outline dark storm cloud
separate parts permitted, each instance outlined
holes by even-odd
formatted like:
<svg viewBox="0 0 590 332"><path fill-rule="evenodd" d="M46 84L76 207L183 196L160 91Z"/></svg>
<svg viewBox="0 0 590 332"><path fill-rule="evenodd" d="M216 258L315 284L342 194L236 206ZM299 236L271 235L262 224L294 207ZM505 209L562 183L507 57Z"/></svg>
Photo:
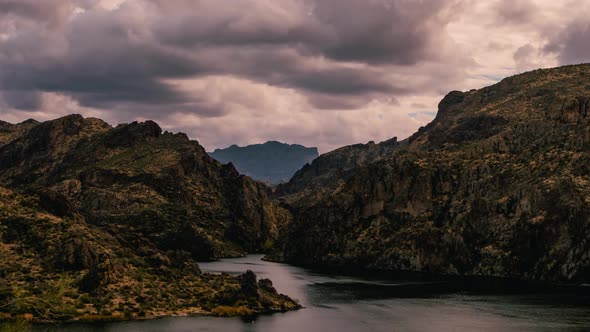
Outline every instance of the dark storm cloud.
<svg viewBox="0 0 590 332"><path fill-rule="evenodd" d="M208 74L222 74L233 75L282 87L294 88L301 91L321 94L362 96L372 93L391 93L404 91L404 89L395 85L384 78L383 71L375 68L363 66L351 66L343 64L322 61L318 63L314 59L302 55L295 50L285 47L278 47L267 45L241 48L238 53L235 48L229 47L216 48L212 47L201 51L198 56L202 66L208 70Z"/></svg>
<svg viewBox="0 0 590 332"><path fill-rule="evenodd" d="M511 24L520 25L529 24L531 21L539 18L538 8L534 2L530 0L500 0L495 6L496 15L497 15L496 23L505 24Z"/></svg>
<svg viewBox="0 0 590 332"><path fill-rule="evenodd" d="M273 44L294 46L326 42L329 37L318 22L302 11L306 7L297 7L288 12L276 13L262 7L247 8L256 3L242 1L235 4L236 6L212 13L206 10L200 10L197 4L185 12L172 17L164 17L154 24L153 31L161 43L182 47L240 46Z"/></svg>
<svg viewBox="0 0 590 332"><path fill-rule="evenodd" d="M12 15L34 18L37 19L46 17L48 15L55 14L54 5L48 1L47 3L21 0L0 0L0 12L3 16Z"/></svg>
<svg viewBox="0 0 590 332"><path fill-rule="evenodd" d="M516 66L517 70L521 71L524 70L529 69L531 60L536 58L535 53L539 51L530 44L526 44L516 50L513 56Z"/></svg>
<svg viewBox="0 0 590 332"><path fill-rule="evenodd" d="M441 39L444 27L448 22L449 17L442 14L444 10L452 9L458 2L429 0L423 1L390 1L372 0L366 1L344 0L311 1L314 14L326 30L325 34L331 34L332 39L325 44L314 45L315 49L327 56L336 60L409 65L437 56L436 41Z"/></svg>
<svg viewBox="0 0 590 332"><path fill-rule="evenodd" d="M42 102L41 94L39 92L32 90L18 91L20 90L6 90L1 93L2 100L10 106L18 110L33 110L37 109L41 106Z"/></svg>
<svg viewBox="0 0 590 332"><path fill-rule="evenodd" d="M407 82L388 82L384 77L388 65L411 65L421 61L440 59L442 52L437 42L444 39L444 26L449 22L449 14L443 12L458 9L459 1L374 1L329 0L315 1L279 1L283 8L259 6L257 1L242 1L230 8L214 6L217 10L199 10L199 6L185 12L179 17L169 17L154 24L155 36L164 44L206 53L201 56L210 60L208 68L218 73L237 75L274 85L298 89L306 94L313 106L320 108L354 108L362 106L377 94L398 94L408 92ZM314 58L327 59L323 67L314 67L308 63ZM350 62L367 65L363 68L352 68L341 65ZM156 1L165 10L169 8L166 2Z"/></svg>
<svg viewBox="0 0 590 332"><path fill-rule="evenodd" d="M397 67L409 67L420 62L441 60L440 42L447 38L445 27L462 1L355 0L288 0L273 2L250 0L235 0L230 7L224 2L208 0L129 0L113 11L100 8L98 0L0 0L0 27L7 22L19 28L10 30L0 41L0 90L21 92L1 92L4 103L18 109L34 109L42 106L37 97L41 91L68 95L83 106L114 111L146 117L157 117L168 112L187 112L207 117L224 115L231 111L232 100L211 102L210 98L179 89L168 81L179 79L201 79L213 76L225 76L243 78L255 82L294 90L305 96L313 107L324 109L353 109L362 107L375 98L400 95L413 92L411 81L393 81L388 74Z"/></svg>
<svg viewBox="0 0 590 332"><path fill-rule="evenodd" d="M109 108L123 102L142 102L148 105L184 103L190 101L189 97L161 82L158 78L178 78L193 75L201 71L197 61L188 55L174 50L160 47L143 36L134 35L136 27L127 24L123 18L112 15L105 11L97 11L81 15L73 19L57 38L39 30L29 29L22 32L0 44L0 52L7 56L0 59L0 65L4 68L0 74L0 86L12 89L66 93L79 101L81 105L102 108ZM65 44L65 48L57 53L50 51L54 45Z"/></svg>
<svg viewBox="0 0 590 332"><path fill-rule="evenodd" d="M306 0L302 2L292 2L295 6L286 6L291 12L273 11L261 6L255 6L253 1L243 1L236 3L233 8L216 12L217 16L213 16L207 11L201 11L196 2L194 7L178 17L170 17L159 22L155 27L155 33L162 42L185 47L209 47L217 45L237 45L282 44L339 61L350 61L380 64L386 63L408 65L436 56L436 41L440 39L442 31L451 16L446 12L459 8L460 1L446 1L432 0L418 1L396 0Z"/></svg>
<svg viewBox="0 0 590 332"><path fill-rule="evenodd" d="M588 14L573 1L521 0L226 0L0 0L0 117L16 121L35 116L43 120L75 112L104 118L111 122L153 118L169 130L186 129L213 147L233 143L252 143L267 139L298 139L310 144L333 148L339 145L408 134L428 121L427 107L435 111L440 96L453 89L470 89L490 84L508 74L555 64L587 61L590 56L588 22L572 18Z"/></svg>
<svg viewBox="0 0 590 332"><path fill-rule="evenodd" d="M579 19L566 26L563 31L554 36L549 43L545 46L544 51L548 53L557 53L560 64L574 64L586 62L590 62L590 23L585 19Z"/></svg>
<svg viewBox="0 0 590 332"><path fill-rule="evenodd" d="M321 70L306 70L295 74L290 78L294 85L312 91L321 93L339 95L343 94L350 95L361 95L372 92L376 92L390 93L394 90L391 84L384 81L379 77L377 73L372 73L368 70L364 70L345 68L333 68Z"/></svg>
<svg viewBox="0 0 590 332"><path fill-rule="evenodd" d="M0 0L0 17L18 17L33 20L43 24L48 23L52 25L62 23L72 11L77 8L84 9L90 8L98 2L98 0Z"/></svg>
<svg viewBox="0 0 590 332"><path fill-rule="evenodd" d="M361 108L366 105L366 100L355 96L339 95L335 95L315 93L309 93L308 98L311 104L318 108L323 109L330 110L353 110ZM399 104L395 98L391 97L387 97L388 101L390 99L392 104ZM379 98L379 95L373 94L373 95L364 97L370 97Z"/></svg>

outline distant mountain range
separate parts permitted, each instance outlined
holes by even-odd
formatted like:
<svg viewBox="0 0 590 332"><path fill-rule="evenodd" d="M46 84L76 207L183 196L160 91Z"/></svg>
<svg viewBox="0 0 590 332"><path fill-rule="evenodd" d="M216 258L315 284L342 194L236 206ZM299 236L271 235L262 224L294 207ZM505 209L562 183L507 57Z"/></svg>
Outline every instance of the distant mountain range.
<svg viewBox="0 0 590 332"><path fill-rule="evenodd" d="M296 144L287 144L276 141L270 141L263 144L258 144L241 147L233 145L225 149L218 149L208 154L213 158L223 163L232 163L240 173L247 175L257 180L274 185L279 183L286 182L303 166L312 161L319 156L318 150L314 147L310 148Z"/></svg>

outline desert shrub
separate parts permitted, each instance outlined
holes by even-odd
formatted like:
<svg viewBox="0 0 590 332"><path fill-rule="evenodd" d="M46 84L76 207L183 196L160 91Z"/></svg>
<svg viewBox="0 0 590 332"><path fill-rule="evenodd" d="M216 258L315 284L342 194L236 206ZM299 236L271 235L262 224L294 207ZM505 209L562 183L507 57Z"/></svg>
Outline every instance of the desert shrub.
<svg viewBox="0 0 590 332"><path fill-rule="evenodd" d="M78 297L79 302L80 302L84 304L88 304L92 303L92 297L88 294L83 294Z"/></svg>
<svg viewBox="0 0 590 332"><path fill-rule="evenodd" d="M68 275L64 275L56 281L48 282L42 285L41 289L32 291L27 289L16 283L11 284L11 295L9 300L5 305L13 314L23 314L34 315L45 320L49 320L65 318L64 316L70 316L75 315L76 311L74 306L65 300L66 294L72 291L73 280Z"/></svg>
<svg viewBox="0 0 590 332"><path fill-rule="evenodd" d="M237 307L223 306L218 306L211 311L214 315L222 317L243 316L249 316L253 315L253 314L252 310L244 306Z"/></svg>
<svg viewBox="0 0 590 332"><path fill-rule="evenodd" d="M28 321L21 319L9 322L0 323L0 332L23 332L30 331L31 329L31 325Z"/></svg>
<svg viewBox="0 0 590 332"><path fill-rule="evenodd" d="M274 243L271 239L267 239L263 244L263 251L267 253L270 252L274 245Z"/></svg>

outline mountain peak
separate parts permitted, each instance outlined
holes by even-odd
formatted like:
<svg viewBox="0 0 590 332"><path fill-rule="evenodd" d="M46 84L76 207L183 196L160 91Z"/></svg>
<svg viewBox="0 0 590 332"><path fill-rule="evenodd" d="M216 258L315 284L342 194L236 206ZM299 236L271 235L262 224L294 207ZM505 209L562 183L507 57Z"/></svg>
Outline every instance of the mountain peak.
<svg viewBox="0 0 590 332"><path fill-rule="evenodd" d="M17 124L20 125L35 125L40 123L40 122L34 119L30 118L26 120L19 123Z"/></svg>
<svg viewBox="0 0 590 332"><path fill-rule="evenodd" d="M135 121L128 124L123 124L116 127L107 135L105 143L110 147L121 146L130 146L141 140L148 138L158 138L162 133L162 129L156 122L149 120L142 122Z"/></svg>
<svg viewBox="0 0 590 332"><path fill-rule="evenodd" d="M283 143L275 140L271 140L261 144L257 144L241 147L234 144L225 149L217 149L209 155L223 163L232 162L239 172L261 181L272 184L276 184L287 181L298 169L318 156L318 152L317 148L308 148L301 145Z"/></svg>

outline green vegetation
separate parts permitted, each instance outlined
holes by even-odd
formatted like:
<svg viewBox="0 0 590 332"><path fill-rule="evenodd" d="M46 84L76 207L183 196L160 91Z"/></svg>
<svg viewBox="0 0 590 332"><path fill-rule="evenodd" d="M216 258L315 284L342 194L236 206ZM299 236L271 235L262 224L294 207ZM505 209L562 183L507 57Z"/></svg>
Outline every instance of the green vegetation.
<svg viewBox="0 0 590 332"><path fill-rule="evenodd" d="M72 287L74 282L66 275L62 275L58 280L49 282L38 289L26 289L22 283L13 283L11 294L7 297L7 301L2 304L5 308L9 308L13 314L32 315L40 319L50 321L58 319L64 319L73 318L76 314L76 310L66 294L75 294L75 290ZM40 295L34 294L33 290Z"/></svg>
<svg viewBox="0 0 590 332"><path fill-rule="evenodd" d="M2 322L0 322L0 332L24 332L29 331L31 330L31 326L30 322L24 319L16 319L12 321Z"/></svg>
<svg viewBox="0 0 590 332"><path fill-rule="evenodd" d="M222 306L218 306L212 310L212 313L217 316L223 317L242 316L249 316L253 315L253 312L248 307L244 306L234 307Z"/></svg>

